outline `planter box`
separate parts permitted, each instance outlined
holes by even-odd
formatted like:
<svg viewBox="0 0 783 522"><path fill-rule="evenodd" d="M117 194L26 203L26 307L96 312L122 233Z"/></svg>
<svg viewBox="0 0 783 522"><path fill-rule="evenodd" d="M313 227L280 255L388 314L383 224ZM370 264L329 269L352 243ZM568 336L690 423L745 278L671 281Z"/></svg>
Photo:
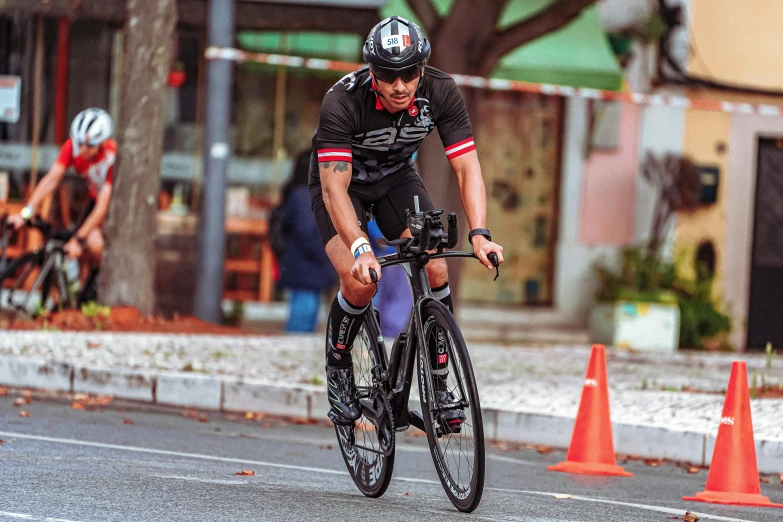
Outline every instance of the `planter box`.
<svg viewBox="0 0 783 522"><path fill-rule="evenodd" d="M590 333L592 342L606 345L643 351L651 351L672 352L677 350L679 338L680 317L678 305L632 302L619 302L611 304L599 304L592 309L590 319Z"/></svg>

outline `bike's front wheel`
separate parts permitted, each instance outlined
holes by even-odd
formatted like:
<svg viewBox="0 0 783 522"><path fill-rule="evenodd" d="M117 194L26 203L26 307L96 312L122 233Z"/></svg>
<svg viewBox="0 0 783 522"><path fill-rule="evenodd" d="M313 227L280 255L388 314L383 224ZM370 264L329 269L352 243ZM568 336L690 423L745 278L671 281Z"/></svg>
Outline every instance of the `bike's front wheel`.
<svg viewBox="0 0 783 522"><path fill-rule="evenodd" d="M42 312L50 312L72 306L69 294L63 283L57 276L56 269L50 265L47 269L43 263L39 253L28 253L12 261L0 275L0 308L8 308L29 314L37 315ZM42 269L46 270L45 274L40 273Z"/></svg>
<svg viewBox="0 0 783 522"><path fill-rule="evenodd" d="M378 330L369 310L353 344L352 355L354 377L363 414L352 426L334 425L340 449L349 472L357 487L365 495L371 497L379 497L384 494L390 484L394 463L395 435L391 409L382 387L373 376L373 369L384 363L386 356L378 339ZM327 327L327 344L331 333Z"/></svg>
<svg viewBox="0 0 783 522"><path fill-rule="evenodd" d="M479 505L483 491L485 471L485 454L483 425L478 392L467 347L453 316L443 304L437 301L428 301L422 311L423 339L424 346L419 351L419 388L426 432L435 467L445 491L453 504L461 511L472 512ZM446 368L439 369L441 400L445 391L448 401L438 400L434 394L435 381L430 354L436 354L447 361ZM460 410L465 413L457 429L453 420Z"/></svg>

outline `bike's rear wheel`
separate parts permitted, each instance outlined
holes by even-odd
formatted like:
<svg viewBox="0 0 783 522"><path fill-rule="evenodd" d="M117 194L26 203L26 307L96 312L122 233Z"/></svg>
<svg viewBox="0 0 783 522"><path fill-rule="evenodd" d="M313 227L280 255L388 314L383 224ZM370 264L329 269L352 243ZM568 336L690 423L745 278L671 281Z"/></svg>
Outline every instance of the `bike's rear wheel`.
<svg viewBox="0 0 783 522"><path fill-rule="evenodd" d="M428 301L422 312L423 338L427 351L419 349L419 387L426 433L436 470L449 499L460 511L471 512L479 505L483 492L485 469L485 454L483 425L478 392L467 347L453 316L443 304L437 301ZM446 378L447 388L463 407L465 418L458 433L453 433L451 428L443 420L432 395L433 378L429 353L438 352L439 347L448 354L448 374Z"/></svg>
<svg viewBox="0 0 783 522"><path fill-rule="evenodd" d="M354 376L363 409L363 415L351 426L335 425L339 446L350 475L361 492L370 497L379 497L384 494L391 480L394 464L395 434L391 411L381 386L373 380L372 369L380 363L386 356L378 343L377 328L368 311L363 325L360 329L353 344L352 353ZM331 332L327 331L327 344Z"/></svg>

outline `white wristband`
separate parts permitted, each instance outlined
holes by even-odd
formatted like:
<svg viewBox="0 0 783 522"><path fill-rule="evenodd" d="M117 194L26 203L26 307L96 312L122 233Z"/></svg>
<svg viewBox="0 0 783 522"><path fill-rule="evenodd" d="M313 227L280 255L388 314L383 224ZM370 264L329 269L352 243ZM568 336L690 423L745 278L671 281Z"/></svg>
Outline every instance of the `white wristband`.
<svg viewBox="0 0 783 522"><path fill-rule="evenodd" d="M21 217L26 220L30 220L33 216L34 214L34 210L32 206L28 205L25 205L20 212Z"/></svg>
<svg viewBox="0 0 783 522"><path fill-rule="evenodd" d="M363 237L358 238L352 245L350 249L352 255L353 255L358 247L365 244L370 246L370 243L367 238Z"/></svg>

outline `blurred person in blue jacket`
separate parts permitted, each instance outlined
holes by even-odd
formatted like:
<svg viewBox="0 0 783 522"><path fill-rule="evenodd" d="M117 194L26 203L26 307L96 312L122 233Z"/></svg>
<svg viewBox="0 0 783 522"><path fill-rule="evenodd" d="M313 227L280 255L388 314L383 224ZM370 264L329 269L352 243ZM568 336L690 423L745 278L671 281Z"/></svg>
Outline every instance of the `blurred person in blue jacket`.
<svg viewBox="0 0 783 522"><path fill-rule="evenodd" d="M402 266L391 266L384 269L384 274L377 286L377 292L373 299L373 305L380 311L380 318L381 332L384 337L395 337L407 328L412 306L412 298L407 276ZM395 253L394 247L383 245L378 240L384 237L374 219L373 220L368 223L369 240L376 257Z"/></svg>
<svg viewBox="0 0 783 522"><path fill-rule="evenodd" d="M282 235L284 239L284 248L279 260L280 273L279 286L290 291L289 300L289 314L286 326L286 332L313 332L316 327L322 293L334 286L336 282L336 275L330 261L325 252L316 225L315 217L312 211L308 185L308 179L311 151L307 150L300 153L295 159L291 177L284 187L281 196L283 211Z"/></svg>

